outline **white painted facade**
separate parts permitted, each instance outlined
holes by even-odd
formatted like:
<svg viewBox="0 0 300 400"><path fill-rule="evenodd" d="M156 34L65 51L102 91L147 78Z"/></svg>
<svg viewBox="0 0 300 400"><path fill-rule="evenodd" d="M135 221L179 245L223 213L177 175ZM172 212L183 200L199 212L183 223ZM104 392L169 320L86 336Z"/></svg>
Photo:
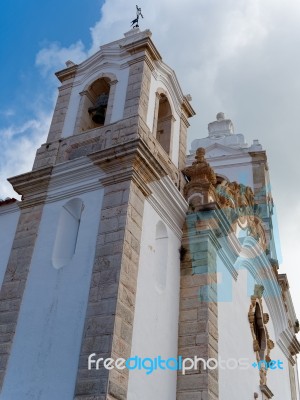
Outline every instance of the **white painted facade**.
<svg viewBox="0 0 300 400"><path fill-rule="evenodd" d="M11 399L34 400L43 399L47 400L59 398L64 399L69 399L73 398L84 323L86 316L86 310L99 223L103 192L95 178L100 170L85 160L79 159L67 164L58 166L50 184L48 197L45 204L25 290L11 354L7 369L5 382L0 396L2 400ZM61 212L66 203L73 199L80 199L84 207L81 215L75 252L71 260L65 265L57 269L53 263L53 253ZM85 174L86 180L82 179ZM89 187L90 191L85 191Z"/></svg>
<svg viewBox="0 0 300 400"><path fill-rule="evenodd" d="M223 301L218 301L218 311L219 339L218 344L219 358L229 363L225 368L219 368L219 381L220 399L240 400L246 398L252 393L260 393L259 382L259 370L251 365L256 359L252 344L253 340L247 315L250 304L251 289L253 290L255 282L247 268L238 270L238 275L236 281L227 270L219 265L219 270L223 271L219 275L219 288L222 292L221 285L226 284L226 299ZM268 386L274 394L274 399L279 399L291 400L291 395L288 362L287 358L277 344L271 352L271 358L275 361L279 360L283 362L283 370L278 368L268 371L267 376ZM267 325L268 331L271 339L275 340L276 334L273 325L273 316L270 312L264 300L263 303L263 311L270 314L270 320ZM234 360L240 360L238 368L232 368L237 365ZM249 366L247 368L243 369L244 364ZM217 261L221 264L221 259Z"/></svg>
<svg viewBox="0 0 300 400"><path fill-rule="evenodd" d="M165 178L160 181L151 184L152 194L149 199L145 202L137 289L131 357L138 356L142 358L148 357L155 358L160 356L164 359L177 358L178 340L179 299L180 289L180 269L179 250L181 242L180 233L187 205L183 199L175 193L169 178ZM150 400L154 398L169 399L175 399L176 392L177 370L172 370L165 371L157 370L147 376L144 370L135 370L129 372L129 379L128 400ZM160 240L165 240L161 246Z"/></svg>

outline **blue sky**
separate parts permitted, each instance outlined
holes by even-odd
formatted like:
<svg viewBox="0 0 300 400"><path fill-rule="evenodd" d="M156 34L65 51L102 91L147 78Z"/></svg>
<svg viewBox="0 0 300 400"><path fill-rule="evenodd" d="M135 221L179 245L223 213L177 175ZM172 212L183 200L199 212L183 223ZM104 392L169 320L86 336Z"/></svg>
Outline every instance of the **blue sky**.
<svg viewBox="0 0 300 400"><path fill-rule="evenodd" d="M141 30L148 28L153 32L152 38L163 58L175 70L184 93L192 95L192 104L198 114L192 119L188 135L189 145L193 139L207 136L207 124L215 119L215 115L221 111L233 120L236 133L243 133L250 145L257 138L267 151L273 192L279 223L283 260L282 272L289 272L290 282L299 282L300 277L297 250L300 244L300 170L299 165L300 131L299 119L300 103L300 4L299 0L271 0L187 0L183 2L171 0L153 0L149 2L140 2L144 17L140 24ZM5 178L27 172L31 170L36 150L46 139L59 84L53 72L63 68L68 59L79 62L98 50L99 45L122 37L124 32L128 31L135 12L135 1L121 0L84 0L42 2L17 0L1 2L0 7L1 40L0 45L1 64L0 119L0 197L16 196ZM297 306L300 311L300 298Z"/></svg>
<svg viewBox="0 0 300 400"><path fill-rule="evenodd" d="M92 40L90 34L89 27L93 26L100 17L100 7L102 2L98 0L73 0L71 8L69 3L56 0L49 2L37 2L33 0L21 1L22 0L1 2L0 9L1 43L1 64L0 69L1 77L0 110L0 124L6 126L12 117L11 113L15 112L13 118L16 123L20 123L27 117L34 117L35 113L34 104L29 99L44 88L48 91L51 85L35 66L36 56L40 50L51 43L56 42L66 47L75 42L82 41L85 46L90 47ZM39 99L45 103L46 108L50 99L46 96Z"/></svg>

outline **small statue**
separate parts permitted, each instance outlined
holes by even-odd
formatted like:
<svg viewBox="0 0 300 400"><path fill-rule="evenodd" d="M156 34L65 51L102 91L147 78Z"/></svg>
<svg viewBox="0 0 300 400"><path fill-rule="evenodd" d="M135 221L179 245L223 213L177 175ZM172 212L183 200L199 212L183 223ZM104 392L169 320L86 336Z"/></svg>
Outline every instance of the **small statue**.
<svg viewBox="0 0 300 400"><path fill-rule="evenodd" d="M95 105L91 107L88 108L88 110L89 114L94 113L92 117L92 120L97 124L103 125L105 120L105 116L108 102L108 94L107 94L103 92L96 100Z"/></svg>
<svg viewBox="0 0 300 400"><path fill-rule="evenodd" d="M139 26L138 24L139 20L140 15L143 19L144 18L141 12L141 8L138 7L138 5L136 5L136 11L137 9L136 13L137 13L136 19L135 19L131 22L131 26L134 28L138 28Z"/></svg>

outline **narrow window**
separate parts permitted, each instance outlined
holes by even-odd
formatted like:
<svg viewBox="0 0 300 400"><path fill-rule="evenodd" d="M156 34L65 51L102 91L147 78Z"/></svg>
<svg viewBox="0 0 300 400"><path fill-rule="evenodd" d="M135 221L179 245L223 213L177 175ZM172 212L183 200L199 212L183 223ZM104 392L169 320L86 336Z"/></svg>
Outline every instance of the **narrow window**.
<svg viewBox="0 0 300 400"><path fill-rule="evenodd" d="M167 230L165 224L159 221L156 226L155 250L155 279L157 287L162 291L166 286L167 273L168 255L168 235Z"/></svg>
<svg viewBox="0 0 300 400"><path fill-rule="evenodd" d="M60 214L56 235L53 252L52 259L53 266L58 269L64 266L70 262L75 252L79 228L81 215L83 208L83 202L79 199L76 198L69 201L62 207Z"/></svg>
<svg viewBox="0 0 300 400"><path fill-rule="evenodd" d="M171 154L172 134L172 129L173 119L171 107L169 102L167 98L164 94L161 94L159 100L159 105L158 109L157 122L156 137L158 141L166 152L170 155Z"/></svg>

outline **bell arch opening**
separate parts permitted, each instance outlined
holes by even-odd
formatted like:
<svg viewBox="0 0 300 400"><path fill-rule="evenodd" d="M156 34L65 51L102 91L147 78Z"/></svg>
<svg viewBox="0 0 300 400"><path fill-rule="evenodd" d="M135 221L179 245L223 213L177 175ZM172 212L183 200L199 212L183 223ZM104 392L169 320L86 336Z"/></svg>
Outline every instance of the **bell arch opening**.
<svg viewBox="0 0 300 400"><path fill-rule="evenodd" d="M165 94L160 94L158 100L157 121L155 133L156 138L160 144L169 156L171 156L172 140L172 134L173 122L174 118L172 114L172 110L168 99Z"/></svg>
<svg viewBox="0 0 300 400"><path fill-rule="evenodd" d="M87 89L80 93L81 97L80 105L76 123L76 127L75 129L77 133L103 126L109 123L110 121L111 112L108 112L109 106L109 102L111 94L111 86L112 80L108 77L101 77L94 81Z"/></svg>

